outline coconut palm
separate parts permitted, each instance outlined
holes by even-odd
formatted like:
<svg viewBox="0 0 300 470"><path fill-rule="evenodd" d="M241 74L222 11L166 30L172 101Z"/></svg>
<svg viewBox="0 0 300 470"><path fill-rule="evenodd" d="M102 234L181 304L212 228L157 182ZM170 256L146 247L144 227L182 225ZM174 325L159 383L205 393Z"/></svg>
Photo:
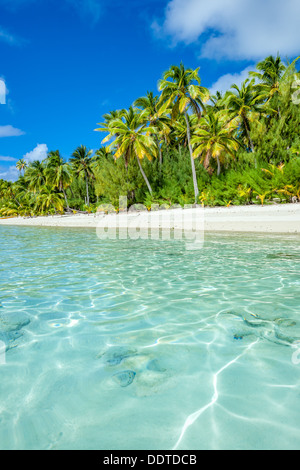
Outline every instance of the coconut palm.
<svg viewBox="0 0 300 470"><path fill-rule="evenodd" d="M280 80L286 68L282 61L280 56L275 57L271 55L256 65L256 71L251 72L248 74L258 80L259 85L264 85L269 87L270 92L270 96L271 96L278 91L279 85Z"/></svg>
<svg viewBox="0 0 300 470"><path fill-rule="evenodd" d="M18 199L17 189L14 183L10 182L5 182L7 183L3 185L1 189L2 198L3 198L9 201L14 201L14 202L17 206L21 206L21 205Z"/></svg>
<svg viewBox="0 0 300 470"><path fill-rule="evenodd" d="M206 106L206 109L212 109L215 111L219 111L224 110L226 109L224 99L222 92L216 91L215 95L210 96L210 104Z"/></svg>
<svg viewBox="0 0 300 470"><path fill-rule="evenodd" d="M247 142L247 146L250 148L252 152L256 152L254 146L251 136L251 122L259 117L260 114L264 112L262 105L264 98L255 88L253 80L246 79L240 88L235 84L231 86L231 90L226 93L225 98L226 105L228 109L232 119L238 118L240 122L240 129L242 136L244 136Z"/></svg>
<svg viewBox="0 0 300 470"><path fill-rule="evenodd" d="M172 66L169 70L164 73L163 79L159 81L159 90L162 91L161 98L161 102L165 104L162 107L162 111L168 109L172 106L171 116L173 121L176 119L179 114L184 114L186 122L188 143L190 154L192 171L195 197L195 203L197 203L199 192L191 142L191 131L188 116L188 109L191 108L194 113L200 118L205 105L209 98L209 91L205 88L200 86L201 84L200 78L198 74L199 68L195 70L189 69L185 69L184 65L181 63L180 67L176 66Z"/></svg>
<svg viewBox="0 0 300 470"><path fill-rule="evenodd" d="M147 92L146 96L138 98L134 103L134 106L140 108L146 112L145 116L148 121L150 126L156 128L157 133L153 136L156 142L159 153L159 157L160 165L162 165L162 151L158 136L160 135L165 138L171 131L171 127L170 120L168 116L168 111L162 111L162 107L160 105L158 96L154 96L153 92Z"/></svg>
<svg viewBox="0 0 300 470"><path fill-rule="evenodd" d="M119 110L115 110L111 111L110 112L103 115L104 121L104 122L98 124L102 127L100 128L95 129L95 131L106 132L104 131L109 131L109 127L111 122L116 119L121 118L125 110L123 109Z"/></svg>
<svg viewBox="0 0 300 470"><path fill-rule="evenodd" d="M85 146L81 145L74 151L70 159L70 162L73 167L76 174L80 177L85 179L86 187L86 203L88 207L90 205L89 190L89 180L94 178L92 167L92 160L91 156L93 151L87 149Z"/></svg>
<svg viewBox="0 0 300 470"><path fill-rule="evenodd" d="M70 164L66 163L61 156L58 150L56 151L51 151L48 155L45 171L46 180L48 185L59 191L63 193L67 209L69 212L69 205L66 193L66 189L69 187L72 182L73 178L72 170Z"/></svg>
<svg viewBox="0 0 300 470"><path fill-rule="evenodd" d="M8 190L12 183L7 181L1 180L0 181L0 198L2 199L6 199L7 197Z"/></svg>
<svg viewBox="0 0 300 470"><path fill-rule="evenodd" d="M126 110L122 109L120 110L115 110L110 112L103 115L104 121L104 122L97 124L102 127L100 127L95 129L95 131L100 132L105 132L109 134L110 134L110 128L111 122L117 119L121 119L125 111Z"/></svg>
<svg viewBox="0 0 300 470"><path fill-rule="evenodd" d="M16 167L20 173L21 176L23 170L23 173L27 167L27 163L25 159L21 159L16 163Z"/></svg>
<svg viewBox="0 0 300 470"><path fill-rule="evenodd" d="M32 193L29 191L28 184L24 176L20 176L16 182L12 184L13 193L17 195L18 199L22 204L27 203L29 204L29 202L32 198Z"/></svg>
<svg viewBox="0 0 300 470"><path fill-rule="evenodd" d="M233 135L234 128L227 122L227 115L220 111L215 113L211 112L201 118L197 127L194 131L194 135L190 142L194 148L193 154L194 158L200 157L205 169L209 170L211 158L215 159L217 162L217 174L219 177L221 170L221 157L228 155L234 158L240 144Z"/></svg>
<svg viewBox="0 0 300 470"><path fill-rule="evenodd" d="M102 160L110 156L112 156L112 154L108 147L102 147L96 151L91 160L92 160L92 163L93 169L97 170L101 165Z"/></svg>
<svg viewBox="0 0 300 470"><path fill-rule="evenodd" d="M29 190L35 193L40 191L40 190L46 183L45 169L45 165L44 163L37 160L35 161L30 163L27 168L25 174L25 179L28 184L28 186Z"/></svg>
<svg viewBox="0 0 300 470"><path fill-rule="evenodd" d="M186 146L188 145L187 134L187 129L186 120L184 116L183 115L179 115L175 122L174 120L171 136L172 137L176 139L176 143L178 143L178 148L179 150L181 146ZM197 115L193 114L189 114L188 117L189 126L191 131L191 135L193 135L193 132L199 122Z"/></svg>
<svg viewBox="0 0 300 470"><path fill-rule="evenodd" d="M51 209L54 209L56 213L56 211L62 212L64 208L63 196L55 191L49 186L44 186L39 193L36 198L36 202L35 209L36 211L47 212Z"/></svg>
<svg viewBox="0 0 300 470"><path fill-rule="evenodd" d="M155 128L147 124L147 111L141 111L131 106L129 109L124 112L122 116L114 120L110 123L109 134L103 141L103 143L112 139L114 139L112 143L109 147L109 151L115 148L117 149L114 155L115 159L117 159L123 156L125 161L126 168L128 168L129 161L134 158L138 161L139 168L148 188L149 192L152 193L152 189L148 179L142 167L141 162L145 157L150 161L155 157L157 157L157 148L153 136L156 132Z"/></svg>

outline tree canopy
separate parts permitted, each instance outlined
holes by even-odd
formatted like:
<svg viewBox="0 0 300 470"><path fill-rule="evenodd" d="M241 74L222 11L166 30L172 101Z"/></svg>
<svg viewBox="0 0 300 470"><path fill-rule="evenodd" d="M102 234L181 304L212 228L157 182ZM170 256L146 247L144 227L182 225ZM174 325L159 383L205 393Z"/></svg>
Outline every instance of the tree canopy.
<svg viewBox="0 0 300 470"><path fill-rule="evenodd" d="M298 58L292 62L285 62L278 56L269 56L258 64L242 84L232 84L229 90L219 90L212 96L207 88L201 86L199 70L187 69L183 64L171 66L158 82L158 91L147 91L144 96L137 97L130 108L108 111L102 118L102 122L95 131L99 133L99 148L93 151L83 145L77 146L68 159L63 159L58 149L51 151L44 161L27 162L23 157L15 164L20 174L16 182L0 180L0 217L30 216L68 211L96 211L99 205L105 203L113 204L118 211L119 196L127 196L129 204L140 203L149 207L153 204L200 204L209 206L238 204L269 204L300 201L300 105L298 95L300 88L300 75L297 69Z"/></svg>

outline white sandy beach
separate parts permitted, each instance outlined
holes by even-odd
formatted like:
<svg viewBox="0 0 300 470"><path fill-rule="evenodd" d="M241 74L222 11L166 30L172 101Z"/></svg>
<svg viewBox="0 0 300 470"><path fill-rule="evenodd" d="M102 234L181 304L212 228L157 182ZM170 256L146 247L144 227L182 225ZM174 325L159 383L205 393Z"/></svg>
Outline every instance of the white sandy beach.
<svg viewBox="0 0 300 470"><path fill-rule="evenodd" d="M150 212L140 212L102 215L104 213L90 214L78 214L50 216L46 217L1 219L0 225L30 226L51 227L97 228L114 227L123 228L127 226L133 227L158 229L156 228L168 229L201 230L223 232L246 232L269 233L300 233L300 204L284 204L280 205L270 205L262 207L257 205L249 206L235 206L229 207L186 209L182 210L178 209Z"/></svg>

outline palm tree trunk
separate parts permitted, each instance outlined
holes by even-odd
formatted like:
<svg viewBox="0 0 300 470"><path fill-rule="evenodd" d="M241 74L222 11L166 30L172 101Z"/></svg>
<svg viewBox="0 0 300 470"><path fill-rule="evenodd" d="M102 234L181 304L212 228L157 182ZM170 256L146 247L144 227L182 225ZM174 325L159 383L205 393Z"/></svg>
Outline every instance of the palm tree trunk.
<svg viewBox="0 0 300 470"><path fill-rule="evenodd" d="M194 161L191 143L191 134L190 127L188 119L187 111L184 112L187 128L187 133L188 143L190 154L192 170L193 179L195 198L195 204L197 204L198 197L199 195L199 191L198 187L197 178L195 167L195 163Z"/></svg>
<svg viewBox="0 0 300 470"><path fill-rule="evenodd" d="M217 176L219 176L221 172L221 169L220 160L218 156L216 156L217 160L218 169L217 170Z"/></svg>
<svg viewBox="0 0 300 470"><path fill-rule="evenodd" d="M88 207L90 205L89 196L88 180L87 174L85 172L86 187L87 200L86 202Z"/></svg>
<svg viewBox="0 0 300 470"><path fill-rule="evenodd" d="M251 137L250 132L250 128L248 127L248 123L246 118L244 116L243 119L247 135L247 136L251 150L254 154L255 150L254 145L252 140Z"/></svg>
<svg viewBox="0 0 300 470"><path fill-rule="evenodd" d="M161 147L159 143L159 140L156 134L155 137L155 138L159 153L159 156L160 166L162 166L162 151Z"/></svg>
<svg viewBox="0 0 300 470"><path fill-rule="evenodd" d="M204 167L207 171L209 168L211 156L210 150L208 150L205 156L205 158L203 164Z"/></svg>
<svg viewBox="0 0 300 470"><path fill-rule="evenodd" d="M251 151L253 153L255 153L255 150L253 142L251 138L250 129L250 127L248 127L248 123L246 118L244 116L243 118L245 127L247 135L248 140L250 145ZM257 168L257 160L258 159L254 158L255 168Z"/></svg>
<svg viewBox="0 0 300 470"><path fill-rule="evenodd" d="M66 193L63 187L62 189L64 196L67 208L67 211L71 210L70 209Z"/></svg>
<svg viewBox="0 0 300 470"><path fill-rule="evenodd" d="M143 169L141 164L140 159L138 156L136 156L141 173L147 185L148 189L151 195L153 192L151 186L145 173Z"/></svg>

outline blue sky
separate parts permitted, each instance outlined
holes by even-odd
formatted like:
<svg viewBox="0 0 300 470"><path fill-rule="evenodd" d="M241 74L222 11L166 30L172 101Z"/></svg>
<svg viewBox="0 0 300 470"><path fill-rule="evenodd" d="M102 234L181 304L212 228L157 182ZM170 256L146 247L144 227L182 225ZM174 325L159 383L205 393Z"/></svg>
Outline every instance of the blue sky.
<svg viewBox="0 0 300 470"><path fill-rule="evenodd" d="M15 161L24 157L29 161L44 157L48 151L59 149L66 160L75 148L82 144L92 149L99 149L103 135L94 131L105 112L130 106L137 97L145 95L148 90L157 91L157 81L171 64L179 64L182 60L187 67L201 67L200 72L203 85L215 89L225 89L245 78L249 69L259 60L270 54L293 58L299 53L298 20L300 16L300 0L174 0L0 0L0 178L16 179ZM7 95L3 98L4 83Z"/></svg>

